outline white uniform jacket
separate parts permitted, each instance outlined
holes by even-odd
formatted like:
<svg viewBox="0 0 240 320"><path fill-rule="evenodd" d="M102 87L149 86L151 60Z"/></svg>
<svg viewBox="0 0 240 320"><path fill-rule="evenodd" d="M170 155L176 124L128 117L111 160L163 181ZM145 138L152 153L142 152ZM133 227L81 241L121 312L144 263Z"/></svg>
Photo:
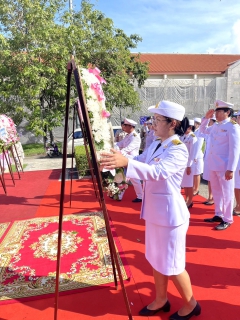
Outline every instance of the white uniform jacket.
<svg viewBox="0 0 240 320"><path fill-rule="evenodd" d="M238 124L232 121L231 122L229 117L225 120L214 124L210 127L208 127L208 119L203 118L202 122L200 126L200 131L203 133L209 134L208 143L208 151L205 160L208 164L209 168L213 171L225 171L229 170L231 171L235 171L237 166L240 152L240 128Z"/></svg>
<svg viewBox="0 0 240 320"><path fill-rule="evenodd" d="M194 132L191 132L186 135L183 135L181 138L181 140L186 146L189 154L188 159L187 167L191 167L194 161L195 158L196 160L197 152L197 148L195 148L195 144L197 143L197 137L192 133Z"/></svg>
<svg viewBox="0 0 240 320"><path fill-rule="evenodd" d="M203 159L203 155L202 148L204 141L204 135L200 132L199 127L198 129L194 131L195 136L197 137L197 141L194 145L194 147L196 150L196 159Z"/></svg>
<svg viewBox="0 0 240 320"><path fill-rule="evenodd" d="M135 130L130 133L131 134L126 135L124 139L116 143L117 146L120 150L123 155L129 158L133 158L133 157L138 155L139 153L140 146L141 140L139 134L137 134Z"/></svg>
<svg viewBox="0 0 240 320"><path fill-rule="evenodd" d="M168 227L181 225L189 219L189 212L181 194L181 184L184 171L187 165L188 157L188 152L186 146L180 142L178 135L174 135L163 142L160 148L158 148L155 153L154 151L159 142L158 140L153 142L147 150L147 155L145 159L145 163L143 163L133 159L129 159L126 176L129 178L135 178L143 180L143 197L141 213L141 218L149 221L155 224ZM144 157L141 154L139 160Z"/></svg>

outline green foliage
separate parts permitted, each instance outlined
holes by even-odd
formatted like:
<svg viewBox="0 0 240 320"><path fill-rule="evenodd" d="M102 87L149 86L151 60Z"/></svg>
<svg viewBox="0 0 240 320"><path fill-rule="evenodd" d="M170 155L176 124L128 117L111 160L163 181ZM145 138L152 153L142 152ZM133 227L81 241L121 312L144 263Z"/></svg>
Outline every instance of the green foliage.
<svg viewBox="0 0 240 320"><path fill-rule="evenodd" d="M15 165L11 165L12 169L12 172L17 172L16 167ZM27 164L23 164L23 171L27 166ZM21 172L21 168L19 171Z"/></svg>
<svg viewBox="0 0 240 320"><path fill-rule="evenodd" d="M25 156L31 156L35 155L44 154L46 152L42 144L38 143L32 143L30 144L24 144L22 145L24 152Z"/></svg>
<svg viewBox="0 0 240 320"><path fill-rule="evenodd" d="M77 171L78 171L80 176L83 176L90 175L89 167L87 158L85 148L85 146L76 146L75 148L75 152L74 152L76 164Z"/></svg>
<svg viewBox="0 0 240 320"><path fill-rule="evenodd" d="M102 75L108 83L104 87L109 111L115 106L138 108L140 104L139 97L133 86L135 80L140 87L147 77L148 65L140 62L137 55L132 55L130 50L136 48L138 43L142 39L137 35L127 36L123 30L115 28L112 20L104 16L102 12L95 10L93 5L87 0L82 1L81 10L72 13L64 11L67 0L0 0L0 89L1 93L0 102L0 112L9 115L18 125L25 117L29 122L29 129L37 135L45 135L46 130L50 130L62 124L65 113L67 63L73 50L76 50L76 60L79 65L86 67L90 64L98 67L102 71ZM74 88L71 95L71 105L75 101L77 94Z"/></svg>

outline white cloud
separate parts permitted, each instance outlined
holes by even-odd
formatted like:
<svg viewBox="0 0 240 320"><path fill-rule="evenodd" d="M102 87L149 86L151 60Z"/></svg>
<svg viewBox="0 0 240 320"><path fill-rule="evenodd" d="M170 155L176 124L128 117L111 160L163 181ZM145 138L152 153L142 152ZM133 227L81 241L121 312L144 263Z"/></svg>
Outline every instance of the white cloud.
<svg viewBox="0 0 240 320"><path fill-rule="evenodd" d="M230 40L230 43L224 42L220 45L220 44L215 48L209 48L206 52L213 53L234 54L239 54L240 52L240 19L234 23L234 24L232 28Z"/></svg>
<svg viewBox="0 0 240 320"><path fill-rule="evenodd" d="M135 33L141 36L144 40L138 46L136 51L145 52L168 52L191 53L204 53L208 52L221 53L240 53L240 2L235 0L133 0L121 0L117 1L101 0L95 0L97 3L97 8L102 11L113 20L115 27L123 29L127 35Z"/></svg>

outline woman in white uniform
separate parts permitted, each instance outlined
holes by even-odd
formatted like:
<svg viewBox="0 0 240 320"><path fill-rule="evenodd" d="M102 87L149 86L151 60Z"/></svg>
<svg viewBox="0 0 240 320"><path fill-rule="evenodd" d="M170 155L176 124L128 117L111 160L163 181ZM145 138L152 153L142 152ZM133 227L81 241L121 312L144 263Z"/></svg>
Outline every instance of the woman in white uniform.
<svg viewBox="0 0 240 320"><path fill-rule="evenodd" d="M193 166L192 165L193 171L194 180L193 185L193 196L197 195L199 194L199 190L201 178L201 174L203 173L203 153L202 149L204 141L204 137L202 135L199 130L199 127L201 123L201 118L194 118L194 126L195 128L194 133L197 138L197 142L195 143L196 153L196 159L194 159Z"/></svg>
<svg viewBox="0 0 240 320"><path fill-rule="evenodd" d="M235 208L233 210L233 215L236 216L240 216L240 156L239 159L237 167L235 173L235 190L234 188L235 194L236 205ZM240 111L238 111L236 115L237 119L237 122L240 126Z"/></svg>
<svg viewBox="0 0 240 320"><path fill-rule="evenodd" d="M193 168L194 159L196 159L197 148L196 150L195 145L197 143L197 139L192 130L193 130L194 126L194 122L193 120L189 120L189 125L184 134L181 138L181 141L186 145L188 152L189 156L188 157L187 167L185 170L181 186L184 188L185 195L185 199L187 207L190 208L193 206L193 190L194 174L192 166Z"/></svg>
<svg viewBox="0 0 240 320"><path fill-rule="evenodd" d="M112 150L112 154L104 153L102 155L101 166L107 169L111 169L119 167L127 167L126 177L131 178L135 178L143 180L143 199L141 213L141 218L145 219L146 223L146 257L153 269L156 292L156 296L154 301L142 309L139 313L142 316L152 316L161 311L166 312L170 312L170 304L167 298L167 287L170 276L183 300L183 305L181 309L170 316L169 320L179 320L188 319L201 313L201 308L195 299L193 295L190 279L185 267L186 234L189 223L189 213L181 193L181 185L182 179L188 160L188 152L186 147L179 139L179 135L183 135L186 130L186 122L184 118L185 109L183 106L167 101L162 101L154 107L150 107L149 111L154 113L154 120L153 125L156 136L160 137L161 143L158 140L153 142L149 148L142 154L131 160Z"/></svg>

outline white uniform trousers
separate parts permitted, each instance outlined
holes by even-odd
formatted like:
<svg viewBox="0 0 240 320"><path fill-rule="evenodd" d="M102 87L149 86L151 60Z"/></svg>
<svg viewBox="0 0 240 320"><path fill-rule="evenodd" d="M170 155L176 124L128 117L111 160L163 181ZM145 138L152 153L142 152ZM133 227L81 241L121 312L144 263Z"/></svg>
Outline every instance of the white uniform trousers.
<svg viewBox="0 0 240 320"><path fill-rule="evenodd" d="M141 181L138 179L130 179L131 182L133 186L136 193L136 195L138 199L142 199L142 195L143 191Z"/></svg>
<svg viewBox="0 0 240 320"><path fill-rule="evenodd" d="M234 202L234 178L230 180L225 180L225 171L214 171L210 170L210 180L215 206L215 215L220 217L222 218L224 222L233 223L233 219L232 215Z"/></svg>
<svg viewBox="0 0 240 320"><path fill-rule="evenodd" d="M240 170L237 166L237 168L234 175L235 177L235 187L236 189L240 189Z"/></svg>
<svg viewBox="0 0 240 320"><path fill-rule="evenodd" d="M205 161L204 163L203 174L203 179L207 181L210 181L210 170L208 165Z"/></svg>

